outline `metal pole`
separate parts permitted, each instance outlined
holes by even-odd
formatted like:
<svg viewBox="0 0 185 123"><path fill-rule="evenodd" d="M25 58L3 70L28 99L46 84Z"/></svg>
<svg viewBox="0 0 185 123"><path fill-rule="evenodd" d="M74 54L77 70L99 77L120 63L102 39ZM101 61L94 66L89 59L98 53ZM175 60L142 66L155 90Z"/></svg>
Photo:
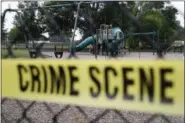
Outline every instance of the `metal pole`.
<svg viewBox="0 0 185 123"><path fill-rule="evenodd" d="M159 41L159 29L158 31L158 43Z"/></svg>
<svg viewBox="0 0 185 123"><path fill-rule="evenodd" d="M140 37L139 35L139 60L140 58L140 51L141 53L140 49L141 45L140 42L141 44Z"/></svg>
<svg viewBox="0 0 185 123"><path fill-rule="evenodd" d="M76 57L75 53L74 42L74 38L76 30L77 22L79 14L80 4L81 6L82 1L78 3L77 12L75 21L73 33L72 38L71 44L70 53L69 57L73 57L72 56Z"/></svg>
<svg viewBox="0 0 185 123"><path fill-rule="evenodd" d="M155 34L153 30L153 36L152 34L153 38L153 56L155 54L154 43Z"/></svg>

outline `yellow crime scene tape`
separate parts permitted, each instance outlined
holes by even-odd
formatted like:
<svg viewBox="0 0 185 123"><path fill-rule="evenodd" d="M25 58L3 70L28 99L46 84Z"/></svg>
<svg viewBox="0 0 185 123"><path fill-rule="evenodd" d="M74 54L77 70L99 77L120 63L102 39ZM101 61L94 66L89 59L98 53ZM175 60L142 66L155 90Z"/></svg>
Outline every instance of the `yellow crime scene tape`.
<svg viewBox="0 0 185 123"><path fill-rule="evenodd" d="M184 115L184 61L161 61L163 60L155 61L136 61L126 60L122 61L110 60L49 60L42 59L32 60L24 60L2 60L2 96L12 98L27 100L44 101L85 106L90 106L94 107L127 110L155 113L160 113L172 115Z"/></svg>

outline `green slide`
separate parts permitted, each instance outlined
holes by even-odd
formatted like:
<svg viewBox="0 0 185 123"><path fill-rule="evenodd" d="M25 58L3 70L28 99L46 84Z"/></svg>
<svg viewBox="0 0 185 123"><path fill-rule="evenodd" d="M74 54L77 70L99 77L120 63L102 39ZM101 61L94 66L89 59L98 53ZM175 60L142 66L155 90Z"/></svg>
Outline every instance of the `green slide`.
<svg viewBox="0 0 185 123"><path fill-rule="evenodd" d="M82 50L83 49L94 42L95 41L96 41L97 36L95 35L93 36L91 36L87 38L75 47L75 50L78 51Z"/></svg>
<svg viewBox="0 0 185 123"><path fill-rule="evenodd" d="M91 44L93 44L94 41L96 41L97 35L93 35L95 36L91 36L87 38L75 47L75 49L77 52L80 51L86 47ZM116 42L112 43L116 45L116 46L120 44L123 40L121 39L125 38L120 35L123 34L123 33L119 27L114 27L116 28L112 28L112 33L114 37L113 41L114 40Z"/></svg>

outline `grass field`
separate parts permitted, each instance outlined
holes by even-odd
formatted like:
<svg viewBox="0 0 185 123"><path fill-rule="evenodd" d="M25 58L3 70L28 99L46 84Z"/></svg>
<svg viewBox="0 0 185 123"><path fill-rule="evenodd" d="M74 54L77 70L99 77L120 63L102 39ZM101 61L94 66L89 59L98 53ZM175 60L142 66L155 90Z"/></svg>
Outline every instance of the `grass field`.
<svg viewBox="0 0 185 123"><path fill-rule="evenodd" d="M13 50L14 55L17 57L25 57L23 58L28 57L29 57L29 53L28 50L22 49L18 49L16 50L17 49ZM2 58L6 58L7 54L7 50L6 49L2 49L1 52L1 54Z"/></svg>
<svg viewBox="0 0 185 123"><path fill-rule="evenodd" d="M30 58L30 56L28 50L24 49L14 49L13 52L15 56L15 57L22 58ZM7 58L7 50L5 49L1 49L1 56L3 59ZM42 55L42 56L46 56L46 57L49 55L43 54Z"/></svg>

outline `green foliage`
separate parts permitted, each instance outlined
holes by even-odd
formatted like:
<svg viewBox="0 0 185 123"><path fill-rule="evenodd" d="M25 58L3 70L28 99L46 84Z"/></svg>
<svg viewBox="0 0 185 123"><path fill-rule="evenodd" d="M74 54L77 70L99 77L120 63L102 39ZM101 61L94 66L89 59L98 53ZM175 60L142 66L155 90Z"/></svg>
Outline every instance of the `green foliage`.
<svg viewBox="0 0 185 123"><path fill-rule="evenodd" d="M19 28L15 26L15 27L12 28L8 34L8 38L10 42L19 42L24 41L24 35L22 32L21 33Z"/></svg>
<svg viewBox="0 0 185 123"><path fill-rule="evenodd" d="M10 39L16 41L37 40L41 37L42 29L39 24L39 22L37 18L36 17L36 9L30 9L33 7L37 7L38 5L38 3L36 2L23 2L25 3L20 3L18 4L18 8L23 9L25 10L21 10L20 14L15 16L15 19L13 23L14 23L14 27L12 29L9 33L9 35ZM25 35L25 39L24 37Z"/></svg>
<svg viewBox="0 0 185 123"><path fill-rule="evenodd" d="M72 32L72 28L74 27L74 15L73 13L75 9L75 7L71 6L72 7L66 6L62 6L64 7L56 8L51 8L43 9L39 9L38 16L38 20L39 18L40 23L44 23L43 27L45 32L49 32L50 37L51 36L54 35L58 35L62 34L66 35L71 36ZM63 4L65 3L65 4L69 3L69 2L57 1L51 1L49 2L43 2L45 3L41 6L47 6ZM70 2L72 4L74 2Z"/></svg>
<svg viewBox="0 0 185 123"><path fill-rule="evenodd" d="M7 29L5 29L4 25L5 27L5 23L4 23L2 18L4 17L1 15L1 41L3 41L3 43L6 38L7 33Z"/></svg>
<svg viewBox="0 0 185 123"><path fill-rule="evenodd" d="M126 46L130 48L131 49L136 49L137 48L139 44L139 40L137 38L130 36L132 37L127 38L126 41Z"/></svg>
<svg viewBox="0 0 185 123"><path fill-rule="evenodd" d="M175 29L178 25L176 22L176 15L178 11L177 9L171 6L167 6L164 10L161 10L161 14L164 16L167 21L167 24L170 25L171 28Z"/></svg>
<svg viewBox="0 0 185 123"><path fill-rule="evenodd" d="M184 39L183 33L184 33L183 29L179 23L176 19L177 9L171 6L163 6L168 2L160 1L156 2L152 1L144 2L137 1L139 2L130 1L126 2L110 1L109 2L105 2L89 4L82 4L79 15L77 26L84 38L96 33L96 29L100 28L100 24L110 24L114 27L117 26L121 28L124 33L129 32L151 32L155 31L159 34L154 38L156 42L159 39L160 42L171 42L177 39L182 40ZM48 1L43 3L44 4L40 6L47 6L63 4L70 4L70 6L63 5L63 7L52 8L38 9L38 12L36 9L22 10L20 17L16 15L14 24L15 26L10 32L9 36L10 36L12 40L24 40L21 35L25 34L28 40L37 39L41 38L41 33L49 32L49 36L57 35L71 37L72 35L72 29L74 28L75 16L76 11L77 7L76 2L58 1ZM131 36L126 40L132 48L138 47L138 40L146 41L146 39L142 38L146 35L142 36ZM17 7L22 8L31 8L37 6L39 6L37 2L24 2ZM139 23L139 27L135 24L131 17L123 8L125 8L129 10L133 16L137 18ZM147 36L152 40L153 40L152 34Z"/></svg>

